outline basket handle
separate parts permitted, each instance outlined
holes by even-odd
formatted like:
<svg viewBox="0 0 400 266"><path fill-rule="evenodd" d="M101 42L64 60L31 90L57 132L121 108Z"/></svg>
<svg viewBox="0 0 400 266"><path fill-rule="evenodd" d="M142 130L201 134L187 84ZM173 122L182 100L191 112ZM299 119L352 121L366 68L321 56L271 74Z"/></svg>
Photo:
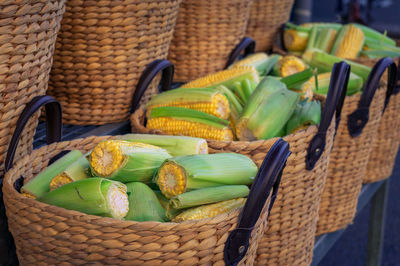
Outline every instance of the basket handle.
<svg viewBox="0 0 400 266"><path fill-rule="evenodd" d="M397 68L397 75L396 75L397 77L396 84L392 94L394 95L400 92L400 57L398 57Z"/></svg>
<svg viewBox="0 0 400 266"><path fill-rule="evenodd" d="M359 102L358 107L353 113L348 116L348 129L349 133L352 137L356 137L361 134L363 129L367 123L369 119L369 108L379 84L381 77L386 69L388 68L389 72L388 79L388 87L386 92L385 107L388 102L395 86L396 80L396 73L397 69L395 64L391 58L386 57L379 60L374 66L371 71L365 84L364 89Z"/></svg>
<svg viewBox="0 0 400 266"><path fill-rule="evenodd" d="M21 135L27 123L33 114L37 111L44 105L46 109L46 138L47 144L52 144L50 143L61 141L62 133L62 113L61 104L51 96L36 96L26 105L19 118L17 122L16 127L10 142L5 160L5 173L12 167L15 154Z"/></svg>
<svg viewBox="0 0 400 266"><path fill-rule="evenodd" d="M283 23L279 29L279 38L280 44L277 46L285 52L289 52L288 51L285 45L284 37L284 33L287 28L287 27L286 23Z"/></svg>
<svg viewBox="0 0 400 266"><path fill-rule="evenodd" d="M237 60L241 53L244 51L244 57L255 52L255 48L256 44L254 40L252 38L248 37L244 37L237 46L233 49L228 58L225 68L226 69Z"/></svg>
<svg viewBox="0 0 400 266"><path fill-rule="evenodd" d="M306 161L306 170L312 170L317 162L321 156L324 150L326 142L326 134L336 111L336 130L340 122L341 112L345 98L347 90L347 86L349 78L350 72L350 66L343 61L333 65L329 87L328 93L326 99L327 99L323 110L320 124L316 135L312 139L307 150Z"/></svg>
<svg viewBox="0 0 400 266"><path fill-rule="evenodd" d="M255 179L244 207L238 219L237 228L230 232L224 248L224 260L226 265L236 265L245 255L249 246L249 241L251 233L272 190L271 200L268 211L270 211L276 198L278 189L280 182L283 169L290 154L288 143L282 139L278 139L273 145L264 159Z"/></svg>
<svg viewBox="0 0 400 266"><path fill-rule="evenodd" d="M161 88L159 90L159 92L170 90L174 74L174 65L167 60L163 59L164 60L157 59L150 63L143 72L140 78L132 99L132 101L130 113L135 112L139 105L141 99L149 85L156 75L162 70L161 84Z"/></svg>

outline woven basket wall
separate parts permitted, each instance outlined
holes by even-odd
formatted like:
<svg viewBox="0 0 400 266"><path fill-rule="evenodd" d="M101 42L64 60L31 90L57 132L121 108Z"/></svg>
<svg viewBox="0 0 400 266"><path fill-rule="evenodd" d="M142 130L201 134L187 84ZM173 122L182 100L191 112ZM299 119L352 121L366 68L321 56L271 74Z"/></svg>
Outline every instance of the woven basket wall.
<svg viewBox="0 0 400 266"><path fill-rule="evenodd" d="M97 125L124 121L128 119L132 97L139 78L146 66L156 59L166 59L177 15L180 0L108 0L100 1L68 0L66 10L57 42L54 57L54 63L51 74L48 94L53 96L62 103L64 122L70 124L89 125ZM156 90L156 85L154 81L150 94Z"/></svg>
<svg viewBox="0 0 400 266"><path fill-rule="evenodd" d="M34 97L46 93L50 69L52 64L52 57L57 34L65 8L64 4L65 0L8 0L0 2L0 55L1 59L0 70L0 91L1 95L0 104L0 175L3 175L5 155L19 116L27 103ZM32 150L32 143L36 128L39 114L36 114L29 122L21 138L16 154L16 159Z"/></svg>
<svg viewBox="0 0 400 266"><path fill-rule="evenodd" d="M173 39L170 48L168 60L172 62L175 66L175 81L184 82L192 80L223 69L231 52L245 35L246 28L252 0L221 0L217 1L197 0L183 0L180 6Z"/></svg>
<svg viewBox="0 0 400 266"><path fill-rule="evenodd" d="M327 178L321 201L318 224L317 235L332 232L344 228L353 221L355 215L358 199L362 184L362 180L364 176L369 157L382 114L386 90L386 84L381 83L374 97L369 109L369 119L360 136L354 138L350 136L347 128L348 116L356 110L360 100L361 94L346 97L342 111L341 119L331 153L330 158Z"/></svg>
<svg viewBox="0 0 400 266"><path fill-rule="evenodd" d="M256 51L267 51L271 49L276 36L281 26L289 20L290 14L295 0L282 0L278 1L274 0L253 0L249 19L246 34L246 36L252 37L256 42Z"/></svg>
<svg viewBox="0 0 400 266"><path fill-rule="evenodd" d="M65 142L55 143L36 150L30 155L25 156L15 163L13 168L6 173L3 190L7 216L10 230L14 237L19 261L23 265L59 264L140 265L194 265L203 264L224 265L223 251L229 232L235 228L239 214L239 210L207 219L178 223L120 221L116 219L99 217L48 205L23 196L15 190L13 184L21 175L29 180L47 166L49 159L63 150L78 149L85 153L90 150L99 142L112 137L92 137ZM252 265L255 257L258 243L261 239L267 222L269 200L267 200L259 220L256 224L251 236L249 248L245 257L239 264L244 265Z"/></svg>
<svg viewBox="0 0 400 266"><path fill-rule="evenodd" d="M258 248L255 264L260 265L309 265L312 260L313 251L319 206L327 172L330 151L333 143L334 127L333 121L327 134L325 151L312 171L306 170L305 161L309 144L318 129L314 126L283 138L289 143L292 154L289 157L281 179L278 195L270 214L267 228ZM228 152L237 152L248 156L254 160L259 166L276 139L249 141L208 141L209 151ZM162 132L148 129L144 127L144 110L140 107L131 117L132 132L141 133L162 134Z"/></svg>

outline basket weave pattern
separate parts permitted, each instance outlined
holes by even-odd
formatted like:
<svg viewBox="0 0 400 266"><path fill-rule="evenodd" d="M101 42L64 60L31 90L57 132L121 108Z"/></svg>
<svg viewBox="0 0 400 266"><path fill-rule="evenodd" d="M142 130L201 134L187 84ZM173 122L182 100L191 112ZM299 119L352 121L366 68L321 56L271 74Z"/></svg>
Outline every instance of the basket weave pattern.
<svg viewBox="0 0 400 266"><path fill-rule="evenodd" d="M182 82L186 82L206 75L223 69L230 53L245 35L247 23L249 16L252 0L223 0L215 1L183 0L179 8L178 17L169 53L169 59L175 66L175 81Z"/></svg>
<svg viewBox="0 0 400 266"><path fill-rule="evenodd" d="M313 126L283 138L289 143L292 154L289 157L285 168L283 172L277 198L271 211L266 231L262 240L259 244L255 264L260 265L274 264L287 265L307 265L311 264L320 201L326 178L330 151L333 144L334 123L333 121L327 134L325 151L311 172L306 169L305 160L309 143L318 130ZM276 139L269 140L247 141L217 141L207 140L210 152L235 152L249 156L259 166ZM144 127L144 110L140 107L131 117L132 132L152 134L163 134L157 130L150 130Z"/></svg>
<svg viewBox="0 0 400 266"><path fill-rule="evenodd" d="M356 110L360 100L361 94L346 97L343 107L342 112L341 120L331 153L328 170L328 174L321 202L317 232L318 235L335 231L344 228L353 221L355 215L358 199L362 184L363 179L371 150L378 128L382 113L386 90L386 85L380 85L369 108L369 119L360 136L354 138L350 136L347 128L348 116Z"/></svg>
<svg viewBox="0 0 400 266"><path fill-rule="evenodd" d="M19 260L22 265L74 264L78 265L91 263L115 265L184 265L207 264L224 265L223 256L223 250L229 232L236 227L239 210L217 216L212 218L181 223L168 223L123 221L84 214L80 212L68 210L46 204L24 197L13 188L14 183L21 175L29 179L46 167L50 158L64 150L78 149L85 153L93 148L95 144L110 137L92 137L65 142L55 143L41 148L17 161L12 169L6 173L3 190L6 209L10 230L14 236ZM241 264L251 265L254 260L258 243L261 239L266 225L269 204L268 200L252 234L248 251Z"/></svg>
<svg viewBox="0 0 400 266"><path fill-rule="evenodd" d="M6 152L18 119L24 107L33 97L45 94L52 62L52 57L57 34L65 8L64 4L65 0L7 0L0 3L0 55L1 59L0 70L0 91L1 95L0 104L0 175L4 174L3 165ZM16 154L16 159L25 154L30 152L39 114L35 114L28 124L21 138Z"/></svg>
<svg viewBox="0 0 400 266"><path fill-rule="evenodd" d="M294 0L282 0L278 1L274 0L254 0L252 5L246 33L246 36L252 37L256 42L256 51L267 51L271 49L274 41L274 39L283 23L287 22L289 19Z"/></svg>
<svg viewBox="0 0 400 266"><path fill-rule="evenodd" d="M400 133L400 93L392 95L380 122L376 138L373 144L365 175L363 179L363 183L370 183L382 180L391 176L400 142L399 131Z"/></svg>
<svg viewBox="0 0 400 266"><path fill-rule="evenodd" d="M66 10L57 42L54 57L54 63L51 74L48 93L56 98L62 103L64 122L70 124L99 125L127 120L132 97L140 76L147 65L156 59L166 59L176 20L180 0L111 0L97 1L71 0L67 3ZM152 86L150 93L154 93L156 86Z"/></svg>

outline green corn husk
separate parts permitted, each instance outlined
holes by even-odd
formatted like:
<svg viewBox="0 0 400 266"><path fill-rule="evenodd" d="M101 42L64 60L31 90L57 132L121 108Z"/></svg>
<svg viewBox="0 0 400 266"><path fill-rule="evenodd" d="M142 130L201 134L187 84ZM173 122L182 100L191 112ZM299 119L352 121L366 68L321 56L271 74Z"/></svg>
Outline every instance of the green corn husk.
<svg viewBox="0 0 400 266"><path fill-rule="evenodd" d="M53 190L66 184L69 183L88 178L90 177L90 165L86 157L88 155L84 155L76 161L67 167L64 171L53 178L50 183L50 190Z"/></svg>
<svg viewBox="0 0 400 266"><path fill-rule="evenodd" d="M139 181L144 182L150 182L157 170L164 160L172 156L165 150L159 147L148 144L118 140L107 140L96 145L89 157L90 164L93 175L125 183L130 182L135 182Z"/></svg>
<svg viewBox="0 0 400 266"><path fill-rule="evenodd" d="M303 58L310 66L318 69L318 73L322 73L329 72L332 70L334 64L341 61L345 61L347 63L351 66L351 71L362 78L364 83L366 81L371 70L371 68L361 64L353 62L354 61L344 59L328 54L317 49L310 49L303 54Z"/></svg>
<svg viewBox="0 0 400 266"><path fill-rule="evenodd" d="M363 25L355 23L349 24L357 27L362 30L366 38L365 42L367 43L376 42L385 44L393 46L396 46L396 42L395 41L384 34L381 33L373 29Z"/></svg>
<svg viewBox="0 0 400 266"><path fill-rule="evenodd" d="M342 26L342 24L336 23L324 23L318 22L308 23L300 25L296 25L292 23L288 22L285 25L289 28L295 29L302 32L305 32L309 33L312 29L314 27L321 29L328 28L339 30Z"/></svg>
<svg viewBox="0 0 400 266"><path fill-rule="evenodd" d="M291 89L292 88L296 88L308 80L314 75L314 71L310 68L307 68L307 69L301 72L296 73L292 75L281 78L280 81L281 82L285 84L287 88Z"/></svg>
<svg viewBox="0 0 400 266"><path fill-rule="evenodd" d="M318 86L313 85L313 90L315 94L323 95L327 95L329 87L330 81L330 73L321 73L323 74L319 74L317 79L318 81ZM349 96L361 91L363 86L363 82L362 78L353 73L350 73L347 89L346 95ZM314 84L316 83L312 81L310 84Z"/></svg>
<svg viewBox="0 0 400 266"><path fill-rule="evenodd" d="M295 110L293 114L289 120L286 125L286 135L288 135L305 128L311 125L318 125L320 121L321 117L321 105L319 101L310 101L303 100L297 104Z"/></svg>
<svg viewBox="0 0 400 266"><path fill-rule="evenodd" d="M67 209L78 211L88 214L121 219L128 213L129 205L126 186L119 182L101 178L90 178L67 184L48 193L38 198L39 201Z"/></svg>
<svg viewBox="0 0 400 266"><path fill-rule="evenodd" d="M154 145L162 148L166 150L173 156L177 156L199 154L208 154L208 145L206 139L192 137L182 136L153 135L151 134L125 134L117 138L119 139L132 142L139 142Z"/></svg>
<svg viewBox="0 0 400 266"><path fill-rule="evenodd" d="M318 49L325 52L329 53L331 49L335 39L337 33L335 29L328 28L325 28L321 29L315 42L314 48Z"/></svg>
<svg viewBox="0 0 400 266"><path fill-rule="evenodd" d="M255 93L258 98L254 98L254 101L249 101L244 110L239 122L236 127L236 132L239 140L244 140L267 139L276 137L285 125L291 116L300 97L299 93L289 91L283 83L273 78L270 78L263 80L263 86L258 86ZM260 95L257 90L266 91Z"/></svg>
<svg viewBox="0 0 400 266"><path fill-rule="evenodd" d="M164 209L165 210L165 214L167 221L171 220L172 219L176 216L182 212L182 210L178 209L174 209L170 208L169 203L169 199L168 199L163 195L161 191L158 190L154 191L160 203Z"/></svg>
<svg viewBox="0 0 400 266"><path fill-rule="evenodd" d="M400 52L391 51L385 50L378 50L371 49L367 50L364 50L360 52L361 57L362 56L365 56L371 59L375 59L379 58L388 57L393 58L400 57Z"/></svg>
<svg viewBox="0 0 400 266"><path fill-rule="evenodd" d="M28 182L21 188L21 192L26 196L31 198L35 198L43 196L46 193L50 191L50 183L53 178L60 174L69 166L84 155L78 150L73 150L68 153L50 165Z"/></svg>
<svg viewBox="0 0 400 266"><path fill-rule="evenodd" d="M230 104L231 113L231 117L232 117L234 121L236 121L241 113L243 109L243 105L234 93L224 86L222 85L220 86L219 86L215 89L217 90L224 94L227 98Z"/></svg>
<svg viewBox="0 0 400 266"><path fill-rule="evenodd" d="M269 56L264 53L255 53L255 54L247 56L247 57L237 62L230 67L230 68L234 68L238 66L252 66L256 68L260 76L264 76L269 74L273 68L273 67L277 62L279 59L279 55L274 54Z"/></svg>
<svg viewBox="0 0 400 266"><path fill-rule="evenodd" d="M203 205L236 198L243 197L247 197L249 193L249 188L244 185L227 185L229 186L224 186L204 188L191 191L178 195L170 199L169 204L169 208L174 209L183 209Z"/></svg>
<svg viewBox="0 0 400 266"><path fill-rule="evenodd" d="M156 195L148 186L143 183L137 182L126 183L129 203L129 210L126 216L125 215L125 220L142 221L156 221L163 222L167 221L165 210L159 201Z"/></svg>
<svg viewBox="0 0 400 266"><path fill-rule="evenodd" d="M257 171L257 167L251 159L244 155L232 153L219 153L215 154L182 156L167 159L160 168L157 175L154 180L154 183L157 183L165 197L170 198L175 196L194 189L227 185L248 185L252 183Z"/></svg>
<svg viewBox="0 0 400 266"><path fill-rule="evenodd" d="M316 27L314 25L311 29L308 40L307 44L306 49L307 50L314 48L316 46L316 42L318 38L319 34L319 29Z"/></svg>

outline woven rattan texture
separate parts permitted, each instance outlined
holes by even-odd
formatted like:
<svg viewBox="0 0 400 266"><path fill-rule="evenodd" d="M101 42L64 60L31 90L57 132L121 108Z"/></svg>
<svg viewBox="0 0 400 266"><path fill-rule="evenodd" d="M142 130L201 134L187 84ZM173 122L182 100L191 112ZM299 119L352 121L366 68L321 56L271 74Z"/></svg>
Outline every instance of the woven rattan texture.
<svg viewBox="0 0 400 266"><path fill-rule="evenodd" d="M224 265L223 256L223 250L229 232L236 227L239 210L213 218L181 223L138 222L130 221L121 221L114 219L88 215L82 213L48 205L23 196L14 189L13 184L21 175L29 179L47 166L49 159L63 150L79 149L83 152L89 151L96 143L111 137L90 137L72 141L56 143L41 148L17 161L12 169L6 173L3 189L7 216L10 230L14 236L19 260L22 265L72 264L77 265L87 264L130 265L188 265L207 264ZM254 260L258 243L261 239L266 225L269 202L267 201L261 216L254 229L247 254L240 264L251 265Z"/></svg>
<svg viewBox="0 0 400 266"><path fill-rule="evenodd" d="M367 170L363 179L363 183L370 183L382 180L391 176L400 142L399 131L400 133L400 93L392 95L380 122L377 134L371 152L367 166Z"/></svg>
<svg viewBox="0 0 400 266"><path fill-rule="evenodd" d="M174 34L169 53L169 59L175 66L175 71L174 80L180 82L184 82L192 80L223 69L231 52L245 35L246 28L252 0L222 0L216 1L194 0L183 0L179 8L179 12Z"/></svg>
<svg viewBox="0 0 400 266"><path fill-rule="evenodd" d="M305 170L305 160L309 143L318 130L313 126L284 138L290 145L291 154L284 169L278 195L270 214L267 229L257 251L256 265L307 265L311 264L320 201L326 177L330 151L333 143L334 123L333 121L326 138L326 149L312 171ZM244 141L208 141L209 151L230 152L235 152L247 155L260 165L275 140L275 139L248 142ZM148 129L143 126L144 120L144 111L141 107L131 117L132 132L158 134L163 132Z"/></svg>
<svg viewBox="0 0 400 266"><path fill-rule="evenodd" d="M49 76L57 33L60 27L60 22L65 9L64 0L12 0L8 0L0 2L0 56L1 60L0 67L0 91L1 95L0 102L0 175L4 174L3 165L6 152L18 119L24 107L33 97L45 94ZM30 121L22 135L16 154L16 159L25 154L30 152L39 114L36 114Z"/></svg>
<svg viewBox="0 0 400 266"><path fill-rule="evenodd" d="M353 221L355 215L358 199L362 184L363 179L371 150L378 128L382 113L386 89L386 84L381 84L376 92L369 109L369 119L360 136L354 138L350 136L347 128L348 120L348 116L357 109L361 94L346 97L345 102L343 106L341 119L332 150L329 163L328 174L321 202L317 232L318 235L335 231L344 228Z"/></svg>
<svg viewBox="0 0 400 266"><path fill-rule="evenodd" d="M100 1L68 0L66 9L54 55L54 63L51 74L48 94L56 97L62 103L64 122L69 124L96 125L123 121L128 119L132 96L140 76L147 65L155 59L166 59L176 20L180 0L106 0ZM147 91L151 94L156 88L153 83L152 89Z"/></svg>
<svg viewBox="0 0 400 266"><path fill-rule="evenodd" d="M271 49L275 38L279 30L283 23L287 22L289 19L294 0L282 0L278 1L274 0L253 0L249 19L246 34L246 36L252 37L256 42L256 51L267 51Z"/></svg>

